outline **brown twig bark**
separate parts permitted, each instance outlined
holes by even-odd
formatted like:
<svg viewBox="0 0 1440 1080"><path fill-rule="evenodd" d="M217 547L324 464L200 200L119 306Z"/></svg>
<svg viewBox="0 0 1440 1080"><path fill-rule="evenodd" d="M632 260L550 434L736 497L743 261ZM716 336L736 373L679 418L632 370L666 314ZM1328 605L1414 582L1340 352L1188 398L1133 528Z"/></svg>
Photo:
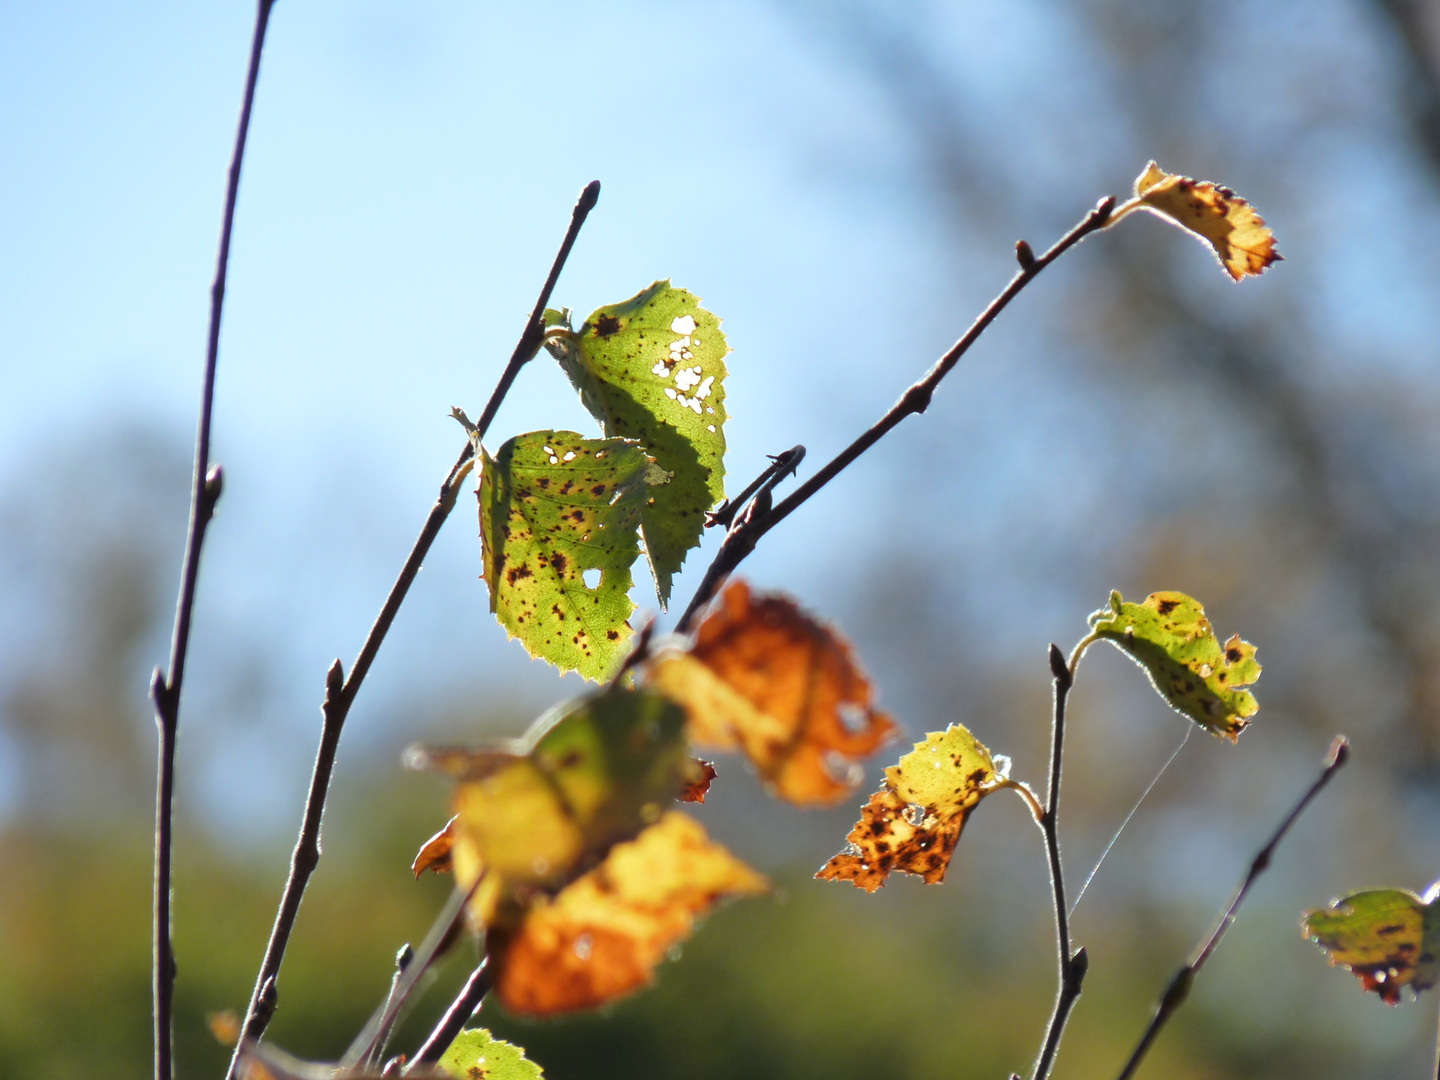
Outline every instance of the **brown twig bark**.
<svg viewBox="0 0 1440 1080"><path fill-rule="evenodd" d="M171 935L171 905L175 761L180 702L202 549L207 527L222 491L223 475L220 467L209 462L215 376L229 256L240 177L265 36L273 0L258 0L244 90L229 169L215 272L211 290L211 304L195 452L191 506L167 673L156 667L150 688L159 733L154 870L152 981L154 1033L154 1073L157 1080L170 1080L173 1074L173 992L176 968Z"/></svg>
<svg viewBox="0 0 1440 1080"><path fill-rule="evenodd" d="M420 1047L402 1075L407 1074L418 1067L436 1062L464 1028L465 1024L481 1005L493 982L493 974L487 957L481 960L424 1044Z"/></svg>
<svg viewBox="0 0 1440 1080"><path fill-rule="evenodd" d="M1218 946L1255 881L1270 865L1274 851L1299 816L1339 768L1343 767L1349 756L1348 742L1344 736L1338 734L1331 744L1322 772L1283 820L1270 839L1254 858L1247 874L1219 919L1214 929L1191 961L1177 971L1161 997L1153 1017L1119 1076L1119 1080L1131 1080L1161 1030L1187 998L1195 976Z"/></svg>
<svg viewBox="0 0 1440 1080"><path fill-rule="evenodd" d="M346 716L429 550L455 503L461 481L474 451L469 440L446 477L422 529L363 644L347 678L337 658L328 675L321 738L298 837L284 891L244 1023L240 1045L261 1036L274 1010L273 989L308 880L318 861L320 826L336 753ZM525 327L475 429L483 437L520 369L536 355L543 337L543 313L581 227L599 198L600 184L594 180L584 188L572 213L571 222ZM238 1048L227 1075L232 1080L238 1075L239 1056ZM265 1009L261 994L267 985L272 989L271 1006Z"/></svg>
<svg viewBox="0 0 1440 1080"><path fill-rule="evenodd" d="M1043 255L1035 257L1028 245L1016 246L1020 270L1003 291L988 305L959 340L881 418L789 496L772 507L759 507L759 498L746 515L750 524L740 523L731 529L676 628L683 632L724 581L767 533L836 477L845 468L909 416L925 412L939 384L1007 305L1046 267L1087 236L1106 227L1116 203L1115 197L1106 197Z"/></svg>
<svg viewBox="0 0 1440 1080"><path fill-rule="evenodd" d="M1049 865L1056 922L1059 985L1056 1001L1033 1075L1034 1080L1047 1080L1069 1015L1080 994L1089 962L1084 948L1072 952L1057 822L1063 756L1066 704L1074 681L1075 667L1084 649L1077 649L1069 663L1053 643L1048 654L1053 678L1052 729L1049 778L1044 810L1038 822L1044 836Z"/></svg>

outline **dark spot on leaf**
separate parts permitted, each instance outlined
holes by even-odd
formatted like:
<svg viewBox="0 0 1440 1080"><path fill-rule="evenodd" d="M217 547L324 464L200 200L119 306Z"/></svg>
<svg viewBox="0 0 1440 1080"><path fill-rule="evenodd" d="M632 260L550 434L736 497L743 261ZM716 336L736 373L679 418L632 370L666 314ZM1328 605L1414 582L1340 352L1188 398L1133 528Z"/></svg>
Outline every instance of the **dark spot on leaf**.
<svg viewBox="0 0 1440 1080"><path fill-rule="evenodd" d="M563 573L568 563L566 556L559 552L553 552L550 557L551 564L557 573Z"/></svg>
<svg viewBox="0 0 1440 1080"><path fill-rule="evenodd" d="M618 640L619 636L620 636L618 631L614 629L607 630L607 638L612 641Z"/></svg>
<svg viewBox="0 0 1440 1080"><path fill-rule="evenodd" d="M1158 604L1158 612L1162 615L1167 615L1178 606L1178 601L1166 599L1168 600L1161 600Z"/></svg>
<svg viewBox="0 0 1440 1080"><path fill-rule="evenodd" d="M596 327L596 335L600 337L606 337L612 335L620 330L620 322L617 317L609 315L603 315L598 321Z"/></svg>
<svg viewBox="0 0 1440 1080"><path fill-rule="evenodd" d="M1234 647L1232 647L1226 650L1225 655L1228 662L1233 663L1238 662L1241 658L1241 654L1240 650Z"/></svg>

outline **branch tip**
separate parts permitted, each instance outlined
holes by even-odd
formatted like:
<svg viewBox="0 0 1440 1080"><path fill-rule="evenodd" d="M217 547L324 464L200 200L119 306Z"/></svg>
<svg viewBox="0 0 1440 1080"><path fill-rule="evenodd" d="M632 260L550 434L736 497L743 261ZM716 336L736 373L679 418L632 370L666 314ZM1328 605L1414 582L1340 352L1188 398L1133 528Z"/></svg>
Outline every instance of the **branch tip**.
<svg viewBox="0 0 1440 1080"><path fill-rule="evenodd" d="M222 466L217 463L210 468L205 476L203 494L212 507L222 495L224 475Z"/></svg>
<svg viewBox="0 0 1440 1080"><path fill-rule="evenodd" d="M398 950L395 960L396 970L403 973L413 960L415 954L411 945L407 942Z"/></svg>
<svg viewBox="0 0 1440 1080"><path fill-rule="evenodd" d="M1092 219L1098 224L1102 225L1108 221L1117 203L1116 197L1112 195L1106 197L1100 201L1092 212Z"/></svg>
<svg viewBox="0 0 1440 1080"><path fill-rule="evenodd" d="M1015 245L1015 254L1021 270L1030 271L1036 264L1037 260L1031 245L1023 239L1019 239Z"/></svg>
<svg viewBox="0 0 1440 1080"><path fill-rule="evenodd" d="M1343 767L1348 761L1350 754L1350 748L1348 738L1342 734L1337 734L1332 741L1326 759L1326 771L1332 771Z"/></svg>
<svg viewBox="0 0 1440 1080"><path fill-rule="evenodd" d="M1068 690L1072 684L1073 679L1065 656L1053 642L1049 647L1048 658L1050 668L1057 685L1063 689Z"/></svg>
<svg viewBox="0 0 1440 1080"><path fill-rule="evenodd" d="M336 658L327 672L326 679L326 687L327 703L337 700L344 686L344 672L341 660Z"/></svg>
<svg viewBox="0 0 1440 1080"><path fill-rule="evenodd" d="M602 183L597 179L588 183L582 191L575 210L576 215L589 213L598 202Z"/></svg>

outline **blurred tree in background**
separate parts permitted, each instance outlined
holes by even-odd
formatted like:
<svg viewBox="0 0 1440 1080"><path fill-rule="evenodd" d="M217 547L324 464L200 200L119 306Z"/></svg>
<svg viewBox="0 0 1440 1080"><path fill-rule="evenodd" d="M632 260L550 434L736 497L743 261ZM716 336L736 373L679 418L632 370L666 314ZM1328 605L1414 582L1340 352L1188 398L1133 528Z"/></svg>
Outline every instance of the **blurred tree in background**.
<svg viewBox="0 0 1440 1080"><path fill-rule="evenodd" d="M918 318L876 336L863 310L835 351L885 347L824 426L837 445L884 409L1011 273L1014 239L1045 245L1101 193L1119 192L1145 161L1234 185L1267 215L1288 261L1253 288L1233 288L1174 230L1137 224L1087 244L1007 313L928 414L898 431L787 528L827 539L802 571L777 536L754 562L766 586L800 587L803 602L844 626L910 736L960 718L1032 779L1043 772L1049 689L1043 646L1072 644L1109 590L1184 589L1260 648L1262 712L1239 749L1193 739L1122 837L1075 915L1092 967L1058 1064L1059 1075L1107 1075L1128 1053L1165 978L1210 921L1279 811L1302 788L1333 731L1352 736L1355 763L1299 828L1144 1072L1182 1078L1420 1076L1433 1050L1433 1009L1364 1002L1299 936L1300 910L1357 887L1394 881L1421 888L1440 873L1440 4L1419 0L1188 4L1129 0L970 5L798 4L705 15L786 23L818 85L843 87L860 121L805 131L794 150L848 206L899 204L932 246L912 264ZM0 829L0 1074L43 1076L143 1075L150 1057L148 939L153 729L144 695L148 669L162 654L183 525L188 452L159 426L124 419L50 435L0 489L0 769L8 794ZM809 880L853 821L853 808L809 816L766 800L732 760L700 815L710 829L782 885L774 898L721 911L662 973L659 986L599 1016L535 1025L485 1013L554 1077L995 1077L1032 1058L1052 1001L1053 949L1044 862L1022 805L986 806L943 888L901 882L871 898ZM384 706L387 738L343 752L320 865L297 928L270 1037L306 1057L337 1055L384 992L396 947L423 935L447 885L409 880L409 858L445 816L443 784L398 771L394 749L424 736L515 733L571 683L511 689L526 663L515 645L482 670ZM309 763L267 759L313 738L317 694L291 694L276 661L287 630L236 607L210 612L213 647L187 721L176 895L179 1072L219 1076L227 1056L204 1029L204 1013L245 1003L282 879L298 786L220 788L236 807L263 801L269 832L235 834L199 789L240 751L290 778ZM1076 691L1066 810L1067 868L1078 883L1183 731L1115 655L1090 662ZM397 1042L412 1045L469 966L462 955L447 966ZM776 348L799 386L828 376L825 348ZM744 409L747 344L732 334L735 411ZM451 635L430 634L415 647L464 660ZM208 553L200 593L227 574L219 549ZM782 450L797 438L771 429L759 450ZM305 738L272 742L278 715ZM468 635L500 634L478 610ZM324 647L343 656L361 630Z"/></svg>

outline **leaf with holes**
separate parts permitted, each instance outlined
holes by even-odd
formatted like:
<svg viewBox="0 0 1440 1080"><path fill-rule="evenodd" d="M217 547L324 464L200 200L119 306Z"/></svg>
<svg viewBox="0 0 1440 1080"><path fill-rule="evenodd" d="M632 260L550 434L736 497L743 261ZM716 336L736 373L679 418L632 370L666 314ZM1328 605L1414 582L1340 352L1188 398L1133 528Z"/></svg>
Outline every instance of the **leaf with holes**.
<svg viewBox="0 0 1440 1080"><path fill-rule="evenodd" d="M1282 257L1275 248L1272 232L1247 201L1228 188L1165 172L1152 160L1135 183L1136 198L1130 206L1152 212L1209 242L1226 270L1236 282L1248 275L1258 275Z"/></svg>
<svg viewBox="0 0 1440 1080"><path fill-rule="evenodd" d="M463 1030L449 1046L439 1061L440 1068L458 1080L540 1080L543 1074L539 1066L525 1058L523 1049L507 1042L495 1039L485 1028Z"/></svg>
<svg viewBox="0 0 1440 1080"><path fill-rule="evenodd" d="M651 491L641 518L644 542L662 608L668 604L672 579L704 532L704 514L724 498L725 355L730 351L716 316L701 307L697 296L659 280L629 300L595 310L574 333L551 333L545 341L607 436L637 440L669 477ZM545 317L548 327L569 327L568 313L550 310Z"/></svg>
<svg viewBox="0 0 1440 1080"><path fill-rule="evenodd" d="M928 884L941 883L968 816L987 794L1011 784L998 769L989 751L962 725L951 725L946 731L931 733L885 772L885 782L862 809L861 818L849 834L847 848L829 860L814 876L828 880L846 880L870 893L882 887L893 870L920 876Z"/></svg>
<svg viewBox="0 0 1440 1080"><path fill-rule="evenodd" d="M485 873L469 905L474 922L487 927L515 906L524 907L534 894L559 889L598 862L615 843L635 836L681 794L694 773L685 738L683 711L658 693L615 688L586 697L540 719L524 739L482 748L413 747L405 756L410 767L436 770L455 778L452 862L459 885L467 888Z"/></svg>
<svg viewBox="0 0 1440 1080"><path fill-rule="evenodd" d="M573 669L592 681L605 677L622 655L631 630L626 621L634 607L627 594L632 586L631 567L639 552L637 532L653 461L633 443L618 439L594 440L566 431L537 431L508 440L493 458L482 449L482 470L478 489L484 576L490 591L491 609L511 637L519 638L529 652L565 671Z"/></svg>
<svg viewBox="0 0 1440 1080"><path fill-rule="evenodd" d="M1216 735L1235 742L1259 706L1252 693L1244 689L1258 678L1262 670L1255 658L1256 647L1234 635L1222 647L1200 603L1182 592L1156 592L1140 604L1125 602L1118 591L1111 593L1110 606L1089 616L1094 635L1121 648L1146 669L1154 686L1172 707Z"/></svg>
<svg viewBox="0 0 1440 1080"><path fill-rule="evenodd" d="M1414 994L1434 986L1440 978L1440 882L1422 898L1407 890L1383 889L1359 892L1336 901L1327 909L1310 910L1303 918L1303 932L1327 953L1331 964L1345 966L1360 979L1364 990L1376 992L1388 1005L1398 1005L1402 987L1409 985Z"/></svg>
<svg viewBox="0 0 1440 1080"><path fill-rule="evenodd" d="M491 931L486 942L496 969L494 990L506 1009L517 1014L543 1016L600 1006L649 983L660 960L692 932L694 924L722 900L766 892L768 881L724 848L709 840L702 826L684 814L672 811L632 841L615 845L601 865L569 885L552 900L538 899L518 921Z"/></svg>
<svg viewBox="0 0 1440 1080"><path fill-rule="evenodd" d="M781 595L752 595L744 581L734 580L698 628L693 646L663 653L647 668L648 681L687 708L691 741L721 751L740 749L750 760L763 780L778 796L798 805L834 805L854 791L864 777L858 761L874 752L895 734L896 726L889 716L874 707L872 685L857 665L848 644L837 633L800 610L792 600Z"/></svg>

